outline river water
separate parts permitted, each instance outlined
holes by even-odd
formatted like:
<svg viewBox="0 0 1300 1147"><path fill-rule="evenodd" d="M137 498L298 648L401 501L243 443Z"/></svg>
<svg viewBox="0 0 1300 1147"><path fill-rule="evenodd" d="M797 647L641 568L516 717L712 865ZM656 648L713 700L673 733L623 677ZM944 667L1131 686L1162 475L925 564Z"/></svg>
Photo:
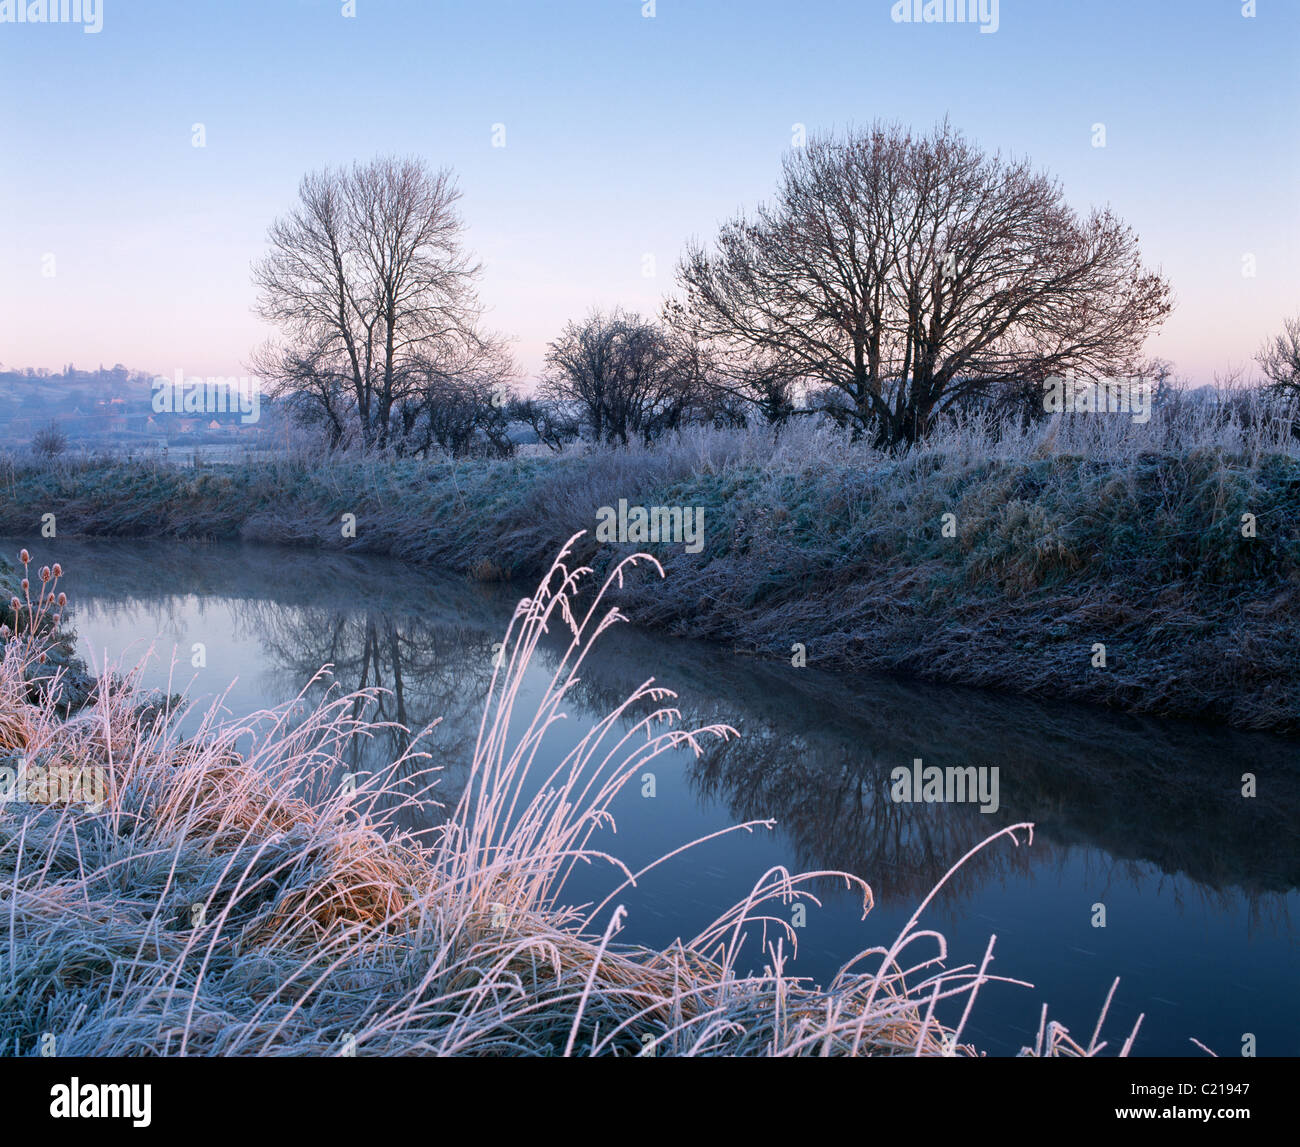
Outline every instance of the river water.
<svg viewBox="0 0 1300 1147"><path fill-rule="evenodd" d="M743 821L774 818L776 829L729 834L681 855L618 897L630 912L623 940L661 946L696 933L746 893L770 866L851 871L870 882L876 905L863 920L861 898L824 881L822 906L809 908L793 972L825 980L856 951L890 941L949 865L998 827L1024 820L1037 825L1032 846L1000 840L964 865L921 920L949 938L949 965L979 963L991 934L998 936L991 972L1032 982L1033 988L994 983L983 988L965 1035L991 1055L1013 1054L1034 1039L1042 1004L1085 1043L1113 977L1121 979L1104 1033L1114 1050L1142 1012L1136 1055L1200 1055L1192 1036L1223 1056L1237 1056L1250 1035L1259 1055L1300 1055L1295 925L1300 854L1300 743L1280 738L1114 714L1081 706L871 677L830 675L620 625L601 637L548 751L553 761L649 676L675 691L687 725L726 722L742 735L697 759L685 749L654 761L654 797L631 784L613 805L618 830L592 841L636 868L680 845ZM455 798L472 752L494 656L515 604L532 586L487 587L378 559L257 547L117 540L27 542L39 562L62 561L81 654L93 663L132 664L150 652L143 683L222 702L237 717L290 701L327 662L343 688L379 685L388 690L376 715L418 729L441 717L427 745L443 765L442 799ZM890 771L920 758L928 765L998 767L1000 808L984 814L974 805L891 801ZM580 866L565 889L575 903L598 901L618 882L612 871ZM524 696L539 697L563 649L557 637L530 667ZM395 731L353 749L360 765L389 759L405 739ZM1256 776L1259 796L1242 797L1242 774ZM207 663L192 667L197 643Z"/></svg>

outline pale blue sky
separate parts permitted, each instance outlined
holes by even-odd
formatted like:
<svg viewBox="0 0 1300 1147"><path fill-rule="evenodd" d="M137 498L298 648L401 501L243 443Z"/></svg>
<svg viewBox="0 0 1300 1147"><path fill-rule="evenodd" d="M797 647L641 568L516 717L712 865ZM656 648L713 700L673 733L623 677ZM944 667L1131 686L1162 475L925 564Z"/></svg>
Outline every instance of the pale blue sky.
<svg viewBox="0 0 1300 1147"><path fill-rule="evenodd" d="M1300 306L1300 2L1260 0L1251 19L1240 0L1001 0L995 34L973 25L895 24L888 0L657 0L654 18L642 17L643 0L478 0L472 3L355 0L356 17L342 16L343 0L103 0L103 28L0 23L0 361L12 366L124 364L157 373L238 374L267 331L253 315L249 269L271 220L290 206L304 171L387 153L416 153L458 172L469 241L486 265L481 290L493 326L514 336L526 379L538 370L546 341L595 303L657 311L685 239L711 236L720 220L770 194L794 124L825 130L885 117L926 128L945 115L985 147L1027 156L1059 177L1075 205L1110 204L1140 232L1145 257L1173 280L1178 308L1149 348L1198 382L1231 365L1247 365L1260 341ZM1106 124L1107 147L1092 147L1092 124ZM206 148L191 147L192 124L205 125ZM492 147L493 124L506 125L506 147ZM1257 260L1256 277L1242 277L1245 254ZM644 255L655 256L656 278L643 277ZM55 255L54 277L42 275L44 255Z"/></svg>

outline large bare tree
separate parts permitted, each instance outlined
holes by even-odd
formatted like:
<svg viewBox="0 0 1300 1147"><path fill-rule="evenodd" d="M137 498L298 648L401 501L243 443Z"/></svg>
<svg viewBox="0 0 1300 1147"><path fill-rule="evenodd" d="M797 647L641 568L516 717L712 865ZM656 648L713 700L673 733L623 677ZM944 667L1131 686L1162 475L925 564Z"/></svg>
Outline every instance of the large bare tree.
<svg viewBox="0 0 1300 1147"><path fill-rule="evenodd" d="M434 400L458 379L478 385L502 377L504 353L501 341L478 330L481 311L473 285L481 269L462 248L462 223L455 209L459 194L448 170L433 171L417 158L381 158L349 168L314 172L302 178L297 207L273 223L268 234L269 252L253 269L261 316L281 327L285 341L262 348L256 366L294 411L326 425L332 445L356 438L367 448L404 447L416 434L428 438L420 422Z"/></svg>
<svg viewBox="0 0 1300 1147"><path fill-rule="evenodd" d="M1123 376L1136 362L1146 336L1171 308L1168 282L1143 266L1134 232L1107 209L1081 217L1068 205L1058 183L1023 162L985 154L945 123L924 137L892 125L813 139L786 155L775 201L723 224L713 248L690 244L677 270L684 297L666 309L671 324L733 356L741 385L753 361L765 365L757 379L798 379L836 395L832 413L892 445L914 442L948 407L1011 382L1073 372L1083 378Z"/></svg>

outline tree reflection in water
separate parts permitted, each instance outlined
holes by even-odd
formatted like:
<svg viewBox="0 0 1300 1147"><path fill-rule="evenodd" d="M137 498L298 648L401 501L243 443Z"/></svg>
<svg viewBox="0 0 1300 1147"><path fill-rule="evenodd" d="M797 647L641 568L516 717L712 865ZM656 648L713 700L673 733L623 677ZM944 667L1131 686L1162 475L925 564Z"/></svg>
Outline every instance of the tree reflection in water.
<svg viewBox="0 0 1300 1147"><path fill-rule="evenodd" d="M1102 881L1141 881L1155 872L1175 878L1180 894L1247 906L1253 927L1267 917L1288 927L1283 896L1300 878L1300 844L1293 829L1300 807L1294 743L1262 735L1101 712L1091 708L894 680L838 677L620 626L596 645L568 709L577 736L651 675L677 691L686 724L730 723L742 738L719 744L683 767L698 800L723 802L734 821L774 818L803 869L844 869L870 880L879 902L916 902L955 860L995 828L1021 820L1037 824L1034 847L986 849L960 870L941 900L953 909L992 881L1006 883L1082 850ZM519 594L386 562L342 555L172 543L128 547L60 540L50 554L68 569L68 592L89 610L130 616L132 628L177 635L206 627L226 604L242 637L259 643L287 698L299 692L326 663L334 673L308 690L379 688L370 715L419 733L435 722L423 745L441 770L434 799L452 805L463 789L491 673L493 653ZM989 816L971 806L895 804L889 797L890 770L918 758L938 766L998 766L1001 808ZM411 733L392 727L351 747L349 760L358 773L382 767L411 748ZM440 810L429 802L399 818L408 829L436 824ZM564 647L559 634L541 649L537 672L549 674ZM1261 779L1258 798L1243 800L1240 777L1249 771ZM411 778L412 796L428 781Z"/></svg>
<svg viewBox="0 0 1300 1147"><path fill-rule="evenodd" d="M331 666L331 674L308 687L306 701L316 701L329 689L344 691L377 690L369 704L355 703L352 716L389 724L370 736L354 738L346 753L347 765L359 779L406 755L423 730L420 746L439 770L434 776L414 776L429 766L414 760L407 765L396 790L419 804L404 809L396 821L412 831L439 823L443 807L454 807L465 782L491 673L493 633L485 629L361 608L346 612L318 607L285 607L269 601L250 603L246 624L257 635L267 654L299 689L308 683L322 666Z"/></svg>
<svg viewBox="0 0 1300 1147"><path fill-rule="evenodd" d="M688 768L699 797L723 801L736 821L771 816L794 847L799 867L851 871L869 879L879 903L913 903L930 890L949 865L995 829L1023 820L1037 825L1032 849L987 849L971 859L943 891L939 902L955 906L986 884L1064 861L1073 846L1083 846L1092 862L1107 866L1097 879L1138 883L1147 864L1177 880L1180 894L1201 897L1221 908L1241 901L1254 924L1289 923L1284 895L1300 884L1300 841L1293 829L1300 806L1294 742L1264 735L1097 711L1091 708L885 678L846 678L733 655L687 641L669 642L626 628L593 655L582 693L594 712L602 711L671 651L671 667L658 674L676 687L687 723L728 720L741 731L741 739L714 746ZM890 771L920 757L928 766L999 766L1001 804L996 813L982 814L975 805L897 804L890 799ZM1242 798L1242 773L1268 778L1260 797Z"/></svg>

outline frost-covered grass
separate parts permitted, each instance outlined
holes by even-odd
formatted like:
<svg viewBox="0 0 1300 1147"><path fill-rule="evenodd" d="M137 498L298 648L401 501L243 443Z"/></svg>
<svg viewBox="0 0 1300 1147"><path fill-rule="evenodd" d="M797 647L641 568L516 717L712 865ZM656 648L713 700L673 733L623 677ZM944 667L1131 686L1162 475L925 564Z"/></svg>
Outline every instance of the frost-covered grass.
<svg viewBox="0 0 1300 1147"><path fill-rule="evenodd" d="M8 637L0 667L0 755L23 758L27 769L99 769L106 779L99 805L28 798L0 806L0 1024L7 1054L36 1054L52 1037L58 1055L959 1055L976 1055L962 1031L989 969L993 939L980 966L947 968L944 938L921 923L928 897L898 936L870 946L821 987L790 976L787 965L797 934L787 925L792 901L813 898L817 880L840 879L871 905L871 890L857 874L763 872L749 897L700 933L659 952L618 942L621 891L641 876L592 844L619 789L661 751L734 735L725 725L682 729L669 692L649 681L607 716L544 778L537 754L594 641L620 617L597 592L580 605L576 589L587 574L564 553L515 614L487 697L469 784L435 836L417 839L395 827L401 806L436 781L437 768L415 741L404 756L356 785L344 784L346 744L377 729L355 715L357 695L330 695L309 712L293 705L222 726L213 711L193 738L178 735L175 704L151 708L130 676L102 681L91 703L66 716L29 674L49 639L24 625ZM569 649L522 734L509 734L525 671L548 627L569 634ZM566 905L563 877L578 862L606 865L611 891L600 905ZM1085 1045L1045 1017L1031 1055L1089 1055L1103 1051L1098 1027ZM1031 825L1010 826L973 850L1028 842ZM1116 1050L1126 1055L1138 1028Z"/></svg>
<svg viewBox="0 0 1300 1147"><path fill-rule="evenodd" d="M977 417L949 425L903 457L884 454L831 428L799 423L784 430L691 430L649 448L582 451L501 461L421 461L294 453L276 461L196 469L67 457L48 464L15 458L0 468L0 531L30 536L45 513L55 513L60 534L231 538L361 550L442 566L485 581L536 577L566 538L585 530L577 556L603 572L639 545L596 545L596 510L617 504L697 507L704 514L703 549L692 555L679 544L650 546L670 574L664 587L635 582L618 598L645 623L787 659L802 644L809 663L832 669L872 669L1284 731L1300 729L1300 441L1293 432L1295 414L1250 391L1219 403L1166 402L1143 424L1123 415L1068 416L1027 430ZM343 529L345 514L356 515L355 538Z"/></svg>

